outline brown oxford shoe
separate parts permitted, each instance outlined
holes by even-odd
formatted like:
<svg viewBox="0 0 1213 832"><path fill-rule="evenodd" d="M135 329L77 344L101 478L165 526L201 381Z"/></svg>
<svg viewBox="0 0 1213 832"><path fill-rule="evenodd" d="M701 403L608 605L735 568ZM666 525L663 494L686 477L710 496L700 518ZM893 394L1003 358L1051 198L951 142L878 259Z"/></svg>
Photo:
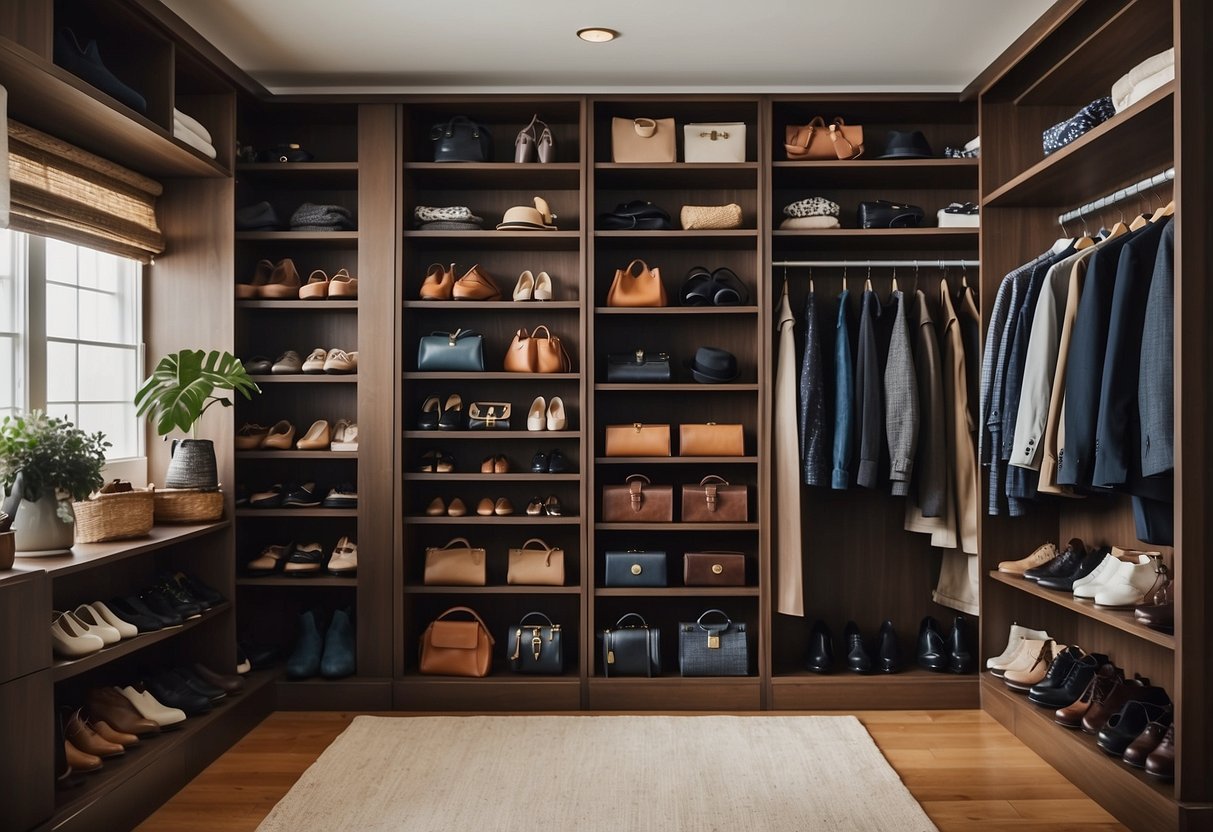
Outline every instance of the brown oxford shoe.
<svg viewBox="0 0 1213 832"><path fill-rule="evenodd" d="M139 737L159 733L161 727L156 722L145 718L131 705L129 701L114 689L106 687L92 689L86 697L86 711L93 720L103 721L117 731Z"/></svg>
<svg viewBox="0 0 1213 832"><path fill-rule="evenodd" d="M79 750L102 759L121 755L125 753L124 745L106 740L90 727L83 718L80 710L76 710L68 719L65 725L65 739Z"/></svg>
<svg viewBox="0 0 1213 832"><path fill-rule="evenodd" d="M1145 773L1167 780L1174 779L1174 727L1172 723L1167 729L1160 744L1150 753L1145 762Z"/></svg>
<svg viewBox="0 0 1213 832"><path fill-rule="evenodd" d="M1064 727L1076 729L1081 728L1083 717L1093 705L1100 702L1119 685L1123 683L1123 671L1113 664L1109 663L1100 667L1082 694L1075 702L1055 711L1055 721Z"/></svg>

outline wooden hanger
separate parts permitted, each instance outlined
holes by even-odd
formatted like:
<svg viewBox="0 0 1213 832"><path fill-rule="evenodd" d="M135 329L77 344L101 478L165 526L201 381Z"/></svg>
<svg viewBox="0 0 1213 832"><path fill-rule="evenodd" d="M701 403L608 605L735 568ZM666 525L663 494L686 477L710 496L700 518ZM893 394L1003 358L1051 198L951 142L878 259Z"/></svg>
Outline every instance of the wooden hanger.
<svg viewBox="0 0 1213 832"><path fill-rule="evenodd" d="M867 271L867 276L865 280L864 287L864 291L868 292L872 291L872 284L870 275L871 271L871 267L869 264Z"/></svg>
<svg viewBox="0 0 1213 832"><path fill-rule="evenodd" d="M896 269L894 266L891 279L890 290L891 293L899 291L897 278L896 275Z"/></svg>
<svg viewBox="0 0 1213 832"><path fill-rule="evenodd" d="M1175 210L1175 203L1173 199L1159 209L1150 217L1150 222L1155 222L1166 217L1174 216Z"/></svg>

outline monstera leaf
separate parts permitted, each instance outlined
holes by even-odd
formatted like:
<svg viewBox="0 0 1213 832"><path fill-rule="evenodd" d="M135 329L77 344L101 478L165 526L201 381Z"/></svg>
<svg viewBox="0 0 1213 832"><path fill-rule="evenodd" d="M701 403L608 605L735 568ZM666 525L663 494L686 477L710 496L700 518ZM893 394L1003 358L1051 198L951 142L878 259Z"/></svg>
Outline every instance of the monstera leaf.
<svg viewBox="0 0 1213 832"><path fill-rule="evenodd" d="M251 400L251 394L262 392L248 374L240 360L226 352L194 350L183 350L163 358L138 392L134 401L140 415L148 414L155 424L159 435L164 436L177 429L188 433L206 410L214 404L231 407L231 399L213 395L216 390L233 390Z"/></svg>

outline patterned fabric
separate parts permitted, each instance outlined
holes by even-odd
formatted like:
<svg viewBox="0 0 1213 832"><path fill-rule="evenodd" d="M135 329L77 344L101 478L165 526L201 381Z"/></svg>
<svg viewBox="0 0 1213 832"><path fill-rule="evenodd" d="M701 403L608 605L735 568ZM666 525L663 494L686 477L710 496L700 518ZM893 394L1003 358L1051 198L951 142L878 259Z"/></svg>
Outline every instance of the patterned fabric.
<svg viewBox="0 0 1213 832"><path fill-rule="evenodd" d="M804 483L808 485L828 486L830 482L829 424L826 419L826 392L824 382L819 326L814 292L810 291L806 298L804 315L805 321L805 342L800 375L800 443Z"/></svg>
<svg viewBox="0 0 1213 832"><path fill-rule="evenodd" d="M483 219L474 215L468 206L449 206L445 207L417 206L414 211L415 218L420 223L439 221L447 221L478 222L483 223Z"/></svg>
<svg viewBox="0 0 1213 832"><path fill-rule="evenodd" d="M840 212L840 207L837 203L822 197L811 197L788 204L783 210L785 216L797 218L820 216L838 216Z"/></svg>
<svg viewBox="0 0 1213 832"><path fill-rule="evenodd" d="M876 320L880 313L879 302L874 291L865 290L862 296L858 343L855 361L855 422L859 431L859 462L857 474L857 485L875 489L883 444L883 429L882 380L880 374L880 353L877 345Z"/></svg>
<svg viewBox="0 0 1213 832"><path fill-rule="evenodd" d="M947 147L944 152L944 158L978 158L980 155L980 148L976 148L972 150L968 150L960 148Z"/></svg>
<svg viewBox="0 0 1213 832"><path fill-rule="evenodd" d="M906 301L902 292L893 291L892 296L896 309L884 374L885 429L890 463L891 494L899 496L907 495L912 475L920 423L917 382L907 323Z"/></svg>
<svg viewBox="0 0 1213 832"><path fill-rule="evenodd" d="M1142 472L1146 477L1161 474L1174 469L1174 257L1175 225L1173 221L1164 232L1155 264L1154 273L1146 306L1138 387Z"/></svg>
<svg viewBox="0 0 1213 832"><path fill-rule="evenodd" d="M1095 127L1113 117L1116 112L1111 96L1106 96L1092 102L1081 109L1072 117L1045 130L1042 136L1043 152L1046 157L1071 143Z"/></svg>

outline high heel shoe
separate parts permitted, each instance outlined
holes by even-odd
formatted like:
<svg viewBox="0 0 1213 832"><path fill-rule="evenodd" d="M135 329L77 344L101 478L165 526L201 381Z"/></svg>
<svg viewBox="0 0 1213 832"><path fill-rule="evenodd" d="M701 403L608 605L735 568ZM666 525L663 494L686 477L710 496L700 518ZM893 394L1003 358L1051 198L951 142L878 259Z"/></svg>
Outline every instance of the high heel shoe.
<svg viewBox="0 0 1213 832"><path fill-rule="evenodd" d="M537 114L535 114L527 125L517 134L515 142L515 163L529 163L535 161L537 139L536 134Z"/></svg>
<svg viewBox="0 0 1213 832"><path fill-rule="evenodd" d="M551 301L553 297L552 281L550 276L546 271L541 271L536 275L533 293L533 299L536 301Z"/></svg>
<svg viewBox="0 0 1213 832"><path fill-rule="evenodd" d="M560 431L565 429L567 422L564 404L561 397L553 397L548 405L546 409L546 428L550 431Z"/></svg>
<svg viewBox="0 0 1213 832"><path fill-rule="evenodd" d="M451 263L449 267L445 267L440 263L433 263L428 269L420 289L419 297L424 300L452 300L453 292L455 282L454 271L455 264Z"/></svg>
<svg viewBox="0 0 1213 832"><path fill-rule="evenodd" d="M463 412L463 402L460 394L451 394L447 399L443 407L443 411L438 422L438 429L443 430L456 430L462 428Z"/></svg>
<svg viewBox="0 0 1213 832"><path fill-rule="evenodd" d="M545 515L557 517L563 516L563 508L558 498L554 495L550 495L544 503L543 507Z"/></svg>
<svg viewBox="0 0 1213 832"><path fill-rule="evenodd" d="M529 410L527 420L527 431L541 431L545 429L545 414L547 410L547 403L542 396L534 398Z"/></svg>
<svg viewBox="0 0 1213 832"><path fill-rule="evenodd" d="M536 281L533 273L529 270L524 270L519 276L518 280L512 294L513 301L517 302L533 300L536 287Z"/></svg>
<svg viewBox="0 0 1213 832"><path fill-rule="evenodd" d="M550 163L555 161L555 151L554 138L552 133L546 124L542 122L537 123L542 124L544 128L540 131L537 143L537 149L538 161L541 163Z"/></svg>
<svg viewBox="0 0 1213 832"><path fill-rule="evenodd" d="M421 409L421 413L417 421L417 428L420 430L437 430L439 426L439 421L441 413L440 408L441 400L439 396L435 395L430 395L424 401Z"/></svg>

